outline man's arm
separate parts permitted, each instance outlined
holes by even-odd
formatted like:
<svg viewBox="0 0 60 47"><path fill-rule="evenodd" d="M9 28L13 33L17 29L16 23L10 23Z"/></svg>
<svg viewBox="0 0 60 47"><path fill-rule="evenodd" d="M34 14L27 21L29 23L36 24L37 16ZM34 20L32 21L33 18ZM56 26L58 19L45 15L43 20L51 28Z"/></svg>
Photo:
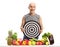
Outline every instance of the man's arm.
<svg viewBox="0 0 60 47"><path fill-rule="evenodd" d="M40 16L39 21L40 27L40 31L38 32L42 33L43 29L42 18Z"/></svg>
<svg viewBox="0 0 60 47"><path fill-rule="evenodd" d="M20 28L23 33L24 31L23 25L25 24L25 17L23 17L22 20L21 27Z"/></svg>

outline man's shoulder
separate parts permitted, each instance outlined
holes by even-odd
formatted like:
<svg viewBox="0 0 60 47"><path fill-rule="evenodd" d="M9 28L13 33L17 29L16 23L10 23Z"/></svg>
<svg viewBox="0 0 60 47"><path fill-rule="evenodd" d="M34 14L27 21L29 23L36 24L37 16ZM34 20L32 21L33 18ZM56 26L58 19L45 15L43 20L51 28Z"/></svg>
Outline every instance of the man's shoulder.
<svg viewBox="0 0 60 47"><path fill-rule="evenodd" d="M35 17L40 18L40 15L38 14L35 15L37 16Z"/></svg>
<svg viewBox="0 0 60 47"><path fill-rule="evenodd" d="M37 14L35 15L39 16L41 15Z"/></svg>
<svg viewBox="0 0 60 47"><path fill-rule="evenodd" d="M28 14L25 14L24 16L25 18L29 16L29 12Z"/></svg>

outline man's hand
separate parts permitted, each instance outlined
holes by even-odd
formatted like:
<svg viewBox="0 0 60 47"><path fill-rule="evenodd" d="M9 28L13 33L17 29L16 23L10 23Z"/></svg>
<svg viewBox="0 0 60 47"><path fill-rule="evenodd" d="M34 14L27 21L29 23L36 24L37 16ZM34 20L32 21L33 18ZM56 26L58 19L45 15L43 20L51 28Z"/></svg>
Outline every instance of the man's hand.
<svg viewBox="0 0 60 47"><path fill-rule="evenodd" d="M23 33L25 31L25 29L21 27L22 28L20 28Z"/></svg>
<svg viewBox="0 0 60 47"><path fill-rule="evenodd" d="M40 35L43 31L44 30L39 30Z"/></svg>

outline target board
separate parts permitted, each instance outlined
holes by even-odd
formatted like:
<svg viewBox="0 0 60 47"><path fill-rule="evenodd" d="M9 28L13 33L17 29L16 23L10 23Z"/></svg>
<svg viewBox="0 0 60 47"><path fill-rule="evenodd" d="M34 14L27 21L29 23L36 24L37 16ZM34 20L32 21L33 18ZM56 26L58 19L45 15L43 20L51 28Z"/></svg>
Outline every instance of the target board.
<svg viewBox="0 0 60 47"><path fill-rule="evenodd" d="M25 35L29 38L34 38L39 36L40 35L39 30L40 30L40 26L38 22L34 21L31 20L31 21L26 22L24 26L22 27L26 30L23 32L24 34Z"/></svg>

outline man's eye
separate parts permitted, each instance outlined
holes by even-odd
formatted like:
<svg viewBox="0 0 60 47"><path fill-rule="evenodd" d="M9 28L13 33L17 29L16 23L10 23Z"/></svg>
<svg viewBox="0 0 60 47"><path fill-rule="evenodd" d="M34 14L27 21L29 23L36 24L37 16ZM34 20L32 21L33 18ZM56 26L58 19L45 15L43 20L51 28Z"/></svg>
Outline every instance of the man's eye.
<svg viewBox="0 0 60 47"><path fill-rule="evenodd" d="M30 7L32 7L31 5Z"/></svg>

